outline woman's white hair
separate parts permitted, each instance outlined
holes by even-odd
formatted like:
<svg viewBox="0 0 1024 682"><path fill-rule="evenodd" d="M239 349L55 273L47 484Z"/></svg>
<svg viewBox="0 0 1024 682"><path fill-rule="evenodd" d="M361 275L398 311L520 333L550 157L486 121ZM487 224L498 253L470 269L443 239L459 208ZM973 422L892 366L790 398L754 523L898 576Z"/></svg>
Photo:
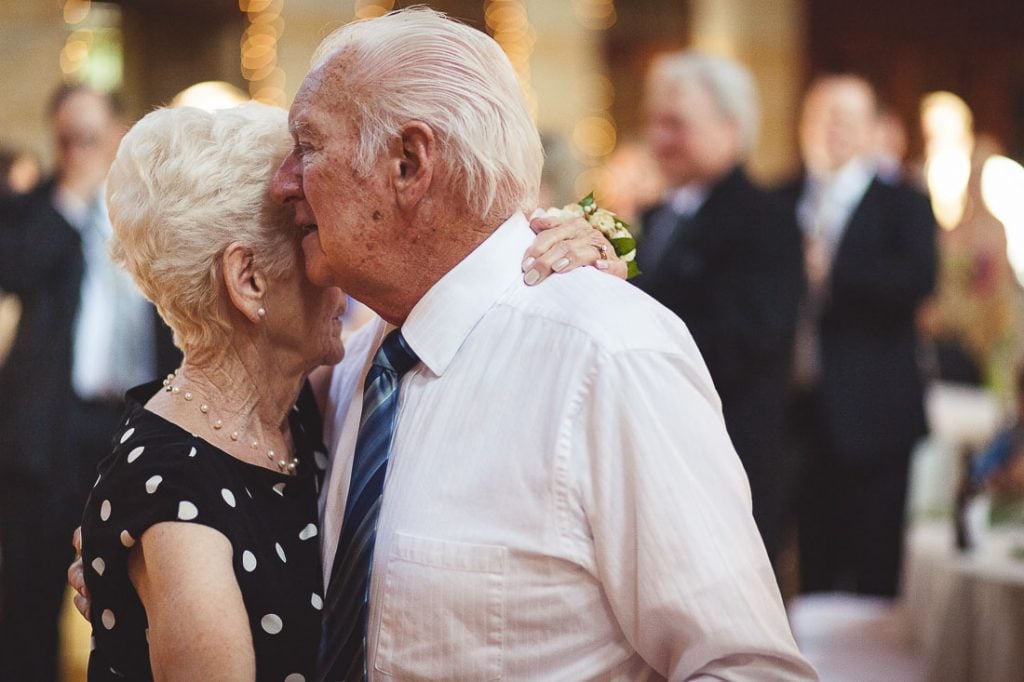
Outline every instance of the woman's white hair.
<svg viewBox="0 0 1024 682"><path fill-rule="evenodd" d="M365 174L407 121L423 121L434 130L442 163L448 170L454 187L464 192L470 210L483 219L503 218L518 210L525 211L536 208L543 160L541 141L510 62L496 42L482 32L448 18L443 14L421 6L393 12L381 17L350 23L336 30L322 42L313 58L313 68L323 67L330 76L332 102L354 116L360 138L354 162L355 171Z"/></svg>
<svg viewBox="0 0 1024 682"><path fill-rule="evenodd" d="M188 107L155 110L136 123L123 139L109 173L107 198L113 233L110 249L112 259L128 271L174 332L176 346L190 353L201 353L226 342L231 328L220 306L224 291L219 260L226 246L236 241L252 249L257 264L268 277L277 277L296 265L296 240L286 211L272 202L268 193L271 177L290 148L286 112L275 107L252 103L214 113Z"/></svg>
<svg viewBox="0 0 1024 682"><path fill-rule="evenodd" d="M655 60L650 73L650 78L677 83L698 83L704 86L714 99L722 116L736 123L740 132L740 150L744 157L750 154L756 146L759 132L760 116L756 84L750 72L738 62L724 57L688 50L664 55Z"/></svg>

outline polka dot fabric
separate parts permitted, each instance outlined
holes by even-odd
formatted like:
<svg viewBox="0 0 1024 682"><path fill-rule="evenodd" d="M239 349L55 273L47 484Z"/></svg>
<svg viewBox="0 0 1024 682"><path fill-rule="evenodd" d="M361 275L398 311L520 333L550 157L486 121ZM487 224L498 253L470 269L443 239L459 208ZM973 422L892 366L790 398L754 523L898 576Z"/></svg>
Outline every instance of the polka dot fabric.
<svg viewBox="0 0 1024 682"><path fill-rule="evenodd" d="M131 390L122 429L114 435L114 451L99 467L100 475L87 504L82 521L86 581L92 596L93 649L89 663L89 680L150 680L146 613L128 577L127 564L132 547L150 526L164 521L202 524L223 534L232 544L234 569L248 613L255 650L259 680L311 680L319 637L323 594L318 543L317 495L324 471L315 464L323 455L320 419L308 385L289 417L300 465L298 476L288 476L238 460L142 407L161 386L157 381Z"/></svg>

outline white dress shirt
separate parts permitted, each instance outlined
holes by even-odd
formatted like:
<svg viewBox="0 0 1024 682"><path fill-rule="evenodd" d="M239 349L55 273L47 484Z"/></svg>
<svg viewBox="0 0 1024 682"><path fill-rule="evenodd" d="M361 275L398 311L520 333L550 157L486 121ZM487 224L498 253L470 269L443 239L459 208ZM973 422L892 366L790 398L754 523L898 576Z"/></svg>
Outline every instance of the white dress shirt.
<svg viewBox="0 0 1024 682"><path fill-rule="evenodd" d="M79 233L82 245L83 269L79 304L74 323L72 386L77 396L85 400L107 400L120 401L127 390L156 376L156 329L150 305L140 292L129 275L110 260L107 248L113 232L104 198L106 188L101 188L91 203L65 192L55 191L53 202L56 209Z"/></svg>
<svg viewBox="0 0 1024 682"><path fill-rule="evenodd" d="M846 227L875 176L875 167L868 159L854 158L827 177L808 177L797 208L797 215L802 229L809 237L822 239L833 257L844 235Z"/></svg>
<svg viewBox="0 0 1024 682"><path fill-rule="evenodd" d="M816 678L795 645L767 557L752 518L748 483L723 425L718 397L695 345L681 320L630 284L585 267L534 287L523 285L520 258L534 236L524 218L517 214L436 284L413 309L402 331L422 362L401 380L399 409L373 559L368 642L370 679L424 679L637 680L652 679L803 680ZM323 514L325 572L331 568L346 496L361 407L361 384L387 325L378 319L355 334L333 376L328 413L328 443L334 454Z"/></svg>
<svg viewBox="0 0 1024 682"><path fill-rule="evenodd" d="M693 217L703 205L709 192L709 187L704 184L693 183L685 186L674 188L666 192L664 196L664 202L671 206L675 214L682 217Z"/></svg>

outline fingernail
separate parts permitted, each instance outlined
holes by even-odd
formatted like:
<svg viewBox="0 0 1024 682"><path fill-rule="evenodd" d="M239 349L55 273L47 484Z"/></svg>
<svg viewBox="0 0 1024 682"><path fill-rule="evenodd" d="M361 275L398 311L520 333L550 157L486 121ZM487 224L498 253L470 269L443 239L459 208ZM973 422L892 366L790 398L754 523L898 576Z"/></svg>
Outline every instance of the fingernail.
<svg viewBox="0 0 1024 682"><path fill-rule="evenodd" d="M528 285L533 285L538 281L540 277L540 273L536 270L530 270L525 277L525 283ZM534 259L530 259L531 261Z"/></svg>
<svg viewBox="0 0 1024 682"><path fill-rule="evenodd" d="M609 269L609 261L605 260L599 260L595 262L595 267L600 270L605 270Z"/></svg>
<svg viewBox="0 0 1024 682"><path fill-rule="evenodd" d="M535 257L527 257L523 262L521 267L522 271L526 272L532 265L535 261Z"/></svg>
<svg viewBox="0 0 1024 682"><path fill-rule="evenodd" d="M562 258L553 265L552 269L557 272L560 272L569 265L570 261L569 258Z"/></svg>

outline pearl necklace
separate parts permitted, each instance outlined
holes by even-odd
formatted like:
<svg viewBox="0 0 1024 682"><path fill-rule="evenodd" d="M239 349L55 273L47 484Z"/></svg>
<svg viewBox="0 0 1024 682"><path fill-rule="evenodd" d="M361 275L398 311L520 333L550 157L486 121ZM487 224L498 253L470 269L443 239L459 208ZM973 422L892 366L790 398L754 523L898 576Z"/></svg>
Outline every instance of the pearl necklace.
<svg viewBox="0 0 1024 682"><path fill-rule="evenodd" d="M265 454L269 460L276 463L279 470L294 475L300 460L294 456L278 459L275 449L268 449ZM164 390L173 395L181 395L186 402L192 402L196 396L190 391L184 391L173 383L180 370L176 370L163 380ZM215 431L220 432L224 425L223 420L218 418L211 422L211 426ZM206 416L210 412L210 407L208 403L200 402L199 411ZM227 435L231 441L239 441L242 435L236 430ZM251 440L250 444L251 450L260 450L260 445L257 440Z"/></svg>

